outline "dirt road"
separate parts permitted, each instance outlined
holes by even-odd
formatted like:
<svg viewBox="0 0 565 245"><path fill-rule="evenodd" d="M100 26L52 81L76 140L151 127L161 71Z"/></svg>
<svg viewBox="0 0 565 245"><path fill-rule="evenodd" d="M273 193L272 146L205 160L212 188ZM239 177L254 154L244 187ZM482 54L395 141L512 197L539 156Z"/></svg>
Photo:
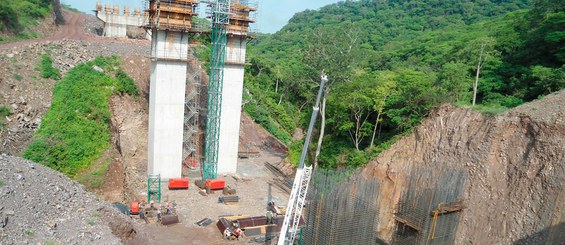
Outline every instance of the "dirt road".
<svg viewBox="0 0 565 245"><path fill-rule="evenodd" d="M89 42L105 42L128 43L133 43L146 44L150 42L147 40L136 40L120 39L99 37L91 33L86 33L84 27L84 22L87 16L86 14L69 11L64 11L66 22L66 24L58 27L56 32L51 35L46 35L44 38L23 40L15 42L0 44L0 52L10 50L15 47L19 47L31 44L57 41L64 40L77 40Z"/></svg>

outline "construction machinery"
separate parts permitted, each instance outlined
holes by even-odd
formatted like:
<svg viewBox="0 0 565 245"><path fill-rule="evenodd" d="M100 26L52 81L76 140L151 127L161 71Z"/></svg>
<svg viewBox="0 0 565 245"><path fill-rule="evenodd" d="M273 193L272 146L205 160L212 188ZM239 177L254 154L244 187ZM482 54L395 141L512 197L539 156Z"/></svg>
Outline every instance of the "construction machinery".
<svg viewBox="0 0 565 245"><path fill-rule="evenodd" d="M279 236L278 245L294 244L300 221L302 214L302 210L304 206L308 188L313 168L311 164L309 166L305 166L305 160L311 138L314 125L316 121L319 110L319 106L323 90L327 80L327 76L322 73L321 82L314 107L302 152L298 168L294 179L293 186L289 199L282 228Z"/></svg>
<svg viewBox="0 0 565 245"><path fill-rule="evenodd" d="M189 179L187 178L171 178L170 180L169 178L169 183L168 188L171 189L188 189L189 187Z"/></svg>

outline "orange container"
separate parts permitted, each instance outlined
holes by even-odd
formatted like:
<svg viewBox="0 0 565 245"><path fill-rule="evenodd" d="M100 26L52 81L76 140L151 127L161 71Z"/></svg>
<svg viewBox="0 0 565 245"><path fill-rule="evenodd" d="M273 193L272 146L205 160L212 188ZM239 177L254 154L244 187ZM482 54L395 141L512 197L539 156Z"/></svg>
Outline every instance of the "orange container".
<svg viewBox="0 0 565 245"><path fill-rule="evenodd" d="M169 189L188 189L189 187L189 179L187 178L172 178L170 179L169 180Z"/></svg>
<svg viewBox="0 0 565 245"><path fill-rule="evenodd" d="M211 191L212 190L224 189L226 185L224 179L214 179L212 180L206 180L206 187L210 187Z"/></svg>
<svg viewBox="0 0 565 245"><path fill-rule="evenodd" d="M139 212L139 202L131 202L131 209L130 213L133 214L138 214Z"/></svg>

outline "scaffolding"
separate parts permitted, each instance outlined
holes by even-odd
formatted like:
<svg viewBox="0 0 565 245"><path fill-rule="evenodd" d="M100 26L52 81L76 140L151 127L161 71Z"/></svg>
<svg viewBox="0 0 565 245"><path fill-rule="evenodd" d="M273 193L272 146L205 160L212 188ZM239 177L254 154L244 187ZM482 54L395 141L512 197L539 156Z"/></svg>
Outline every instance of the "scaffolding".
<svg viewBox="0 0 565 245"><path fill-rule="evenodd" d="M249 27L250 29L250 24L256 22L256 14L258 3L252 0L232 0L230 8L229 26L227 28L227 33L230 35L248 37Z"/></svg>
<svg viewBox="0 0 565 245"><path fill-rule="evenodd" d="M147 184L147 194L148 202L155 201L160 204L161 198L161 180L160 175L151 175L148 177Z"/></svg>
<svg viewBox="0 0 565 245"><path fill-rule="evenodd" d="M165 30L181 32L194 32L195 30L192 18L197 15L199 2L196 0L146 0L145 3L146 15L145 27L149 29L155 28L161 30Z"/></svg>
<svg viewBox="0 0 565 245"><path fill-rule="evenodd" d="M306 209L306 222L301 231L301 238L299 244L377 244L376 231L378 219L379 188L380 184L378 180L373 178L366 178L360 174L351 175L353 170L322 170L316 169L312 179Z"/></svg>
<svg viewBox="0 0 565 245"><path fill-rule="evenodd" d="M185 98L184 130L183 137L183 159L185 159L183 163L187 168L193 171L197 171L199 168L201 160L200 137L201 137L200 130L200 101L201 97L200 94L201 86L200 79L201 79L200 75L194 63L187 66L187 74L188 78L187 87Z"/></svg>
<svg viewBox="0 0 565 245"><path fill-rule="evenodd" d="M465 207L462 197L464 193L465 184L467 177L466 172L462 170L454 170L434 171L419 169L411 171L408 181L408 185L404 189L400 201L394 214L394 218L396 222L396 230L393 239L393 244L421 244L425 245L432 244L453 244L455 238L455 234L459 220L460 213Z"/></svg>
<svg viewBox="0 0 565 245"><path fill-rule="evenodd" d="M211 10L212 26L211 46L210 69L208 89L208 97L206 123L206 130L204 154L204 161L202 171L202 180L215 179L217 176L217 172L219 141L222 94L223 81L227 39L226 32L226 27L229 23L229 14L230 0L217 0L213 2L208 2L209 9Z"/></svg>

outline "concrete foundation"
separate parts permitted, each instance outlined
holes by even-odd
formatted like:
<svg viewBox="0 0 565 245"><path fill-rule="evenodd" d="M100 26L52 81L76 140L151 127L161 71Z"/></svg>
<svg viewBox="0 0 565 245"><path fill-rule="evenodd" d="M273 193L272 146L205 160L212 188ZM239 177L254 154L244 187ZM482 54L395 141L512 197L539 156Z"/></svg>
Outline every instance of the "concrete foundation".
<svg viewBox="0 0 565 245"><path fill-rule="evenodd" d="M162 30L152 30L152 58L150 84L149 133L148 160L148 174L160 174L162 179L177 178L181 177L182 165L182 153L185 87L186 80L188 52L188 33L174 32Z"/></svg>
<svg viewBox="0 0 565 245"><path fill-rule="evenodd" d="M132 15L128 14L123 14L112 12L100 11L96 10L96 17L104 22L104 36L109 37L114 37L127 38L127 26L140 26L144 24L144 16L137 14Z"/></svg>
<svg viewBox="0 0 565 245"><path fill-rule="evenodd" d="M228 36L228 41L226 47L226 54L223 85L222 96L222 102L220 131L218 157L218 174L233 173L237 171L239 136L242 96L244 76L244 70L246 47L246 38L238 36Z"/></svg>

